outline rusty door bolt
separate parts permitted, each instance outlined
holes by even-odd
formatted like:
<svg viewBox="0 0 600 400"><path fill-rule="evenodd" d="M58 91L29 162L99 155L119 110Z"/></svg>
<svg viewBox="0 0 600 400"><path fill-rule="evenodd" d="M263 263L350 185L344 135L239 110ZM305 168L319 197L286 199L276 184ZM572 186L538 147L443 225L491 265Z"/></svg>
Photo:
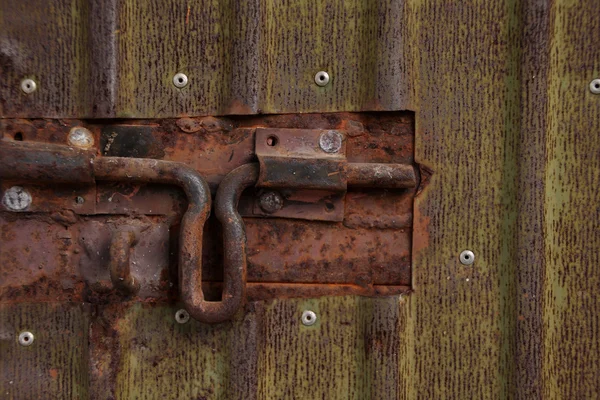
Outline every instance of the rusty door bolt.
<svg viewBox="0 0 600 400"><path fill-rule="evenodd" d="M87 129L83 127L75 127L70 130L68 137L68 145L83 149L87 149L91 148L94 144L94 138L91 132Z"/></svg>
<svg viewBox="0 0 600 400"><path fill-rule="evenodd" d="M315 76L314 80L317 85L322 87L327 85L328 84L330 79L329 74L325 71L319 71Z"/></svg>
<svg viewBox="0 0 600 400"><path fill-rule="evenodd" d="M322 133L319 139L319 144L322 150L328 153L335 153L339 152L342 146L343 136L339 132L332 130Z"/></svg>
<svg viewBox="0 0 600 400"><path fill-rule="evenodd" d="M2 201L2 203L8 210L15 211L21 211L26 209L30 206L32 202L32 198L30 194L23 188L19 186L14 186L5 191Z"/></svg>
<svg viewBox="0 0 600 400"><path fill-rule="evenodd" d="M279 193L272 191L262 193L259 200L259 204L262 210L267 213L271 214L276 212L282 209L284 204L283 197Z"/></svg>

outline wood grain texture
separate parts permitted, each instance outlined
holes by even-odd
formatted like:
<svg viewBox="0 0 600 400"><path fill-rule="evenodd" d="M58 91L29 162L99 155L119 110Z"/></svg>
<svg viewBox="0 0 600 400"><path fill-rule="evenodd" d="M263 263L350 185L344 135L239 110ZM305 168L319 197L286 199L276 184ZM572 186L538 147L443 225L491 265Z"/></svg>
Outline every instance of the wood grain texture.
<svg viewBox="0 0 600 400"><path fill-rule="evenodd" d="M408 83L411 70L406 53L404 0L332 0L281 2L272 0L232 1L89 0L23 1L9 0L0 5L3 29L0 38L1 71L5 78L0 84L0 113L3 117L150 118L187 115L248 114L346 110L399 110L411 108ZM27 96L19 90L20 79L31 76L38 82L38 90ZM323 69L331 75L331 83L323 88L314 83L315 74ZM172 78L177 72L188 74L189 84L180 90L173 85Z"/></svg>
<svg viewBox="0 0 600 400"><path fill-rule="evenodd" d="M174 325L172 307L147 305L105 306L91 323L90 388L91 398L326 398L431 398L482 399L595 398L600 390L599 285L598 183L600 175L600 97L589 92L588 82L600 76L600 22L596 0L411 1L232 2L115 1L117 12L104 17L115 26L112 51L104 49L116 72L101 103L90 102L84 77L93 76L91 86L111 75L111 67L90 63L82 46L89 38L78 21L88 10L83 2L62 1L46 5L20 27L11 23L25 7L14 0L2 3L2 57L1 115L6 116L75 116L172 117L180 115L410 109L416 112L416 161L434 171L428 186L415 201L413 257L413 292L406 298L367 299L352 297L253 303L232 322L220 326ZM26 99L17 89L20 78L43 64L56 75L45 74L37 95ZM25 313L29 318L55 315L58 327L66 324L50 305L37 305ZM84 376L77 363L62 389L69 395ZM321 318L314 327L300 325L300 312L310 306ZM313 84L314 73L323 68L332 74L332 83L322 89ZM190 85L179 91L169 81L178 70L190 75ZM477 255L473 267L460 264L458 254L468 248ZM43 46L58 39L67 41L63 55ZM3 360L19 359L27 354L3 346ZM16 306L3 305L3 316L21 315ZM58 23L41 29L42 14ZM45 366L46 354L37 354L37 362ZM78 60L73 65L64 61L66 54ZM70 359L59 358L60 366L70 365Z"/></svg>
<svg viewBox="0 0 600 400"><path fill-rule="evenodd" d="M92 359L99 360L93 371L91 391L93 399L130 398L156 399L179 398L240 399L309 398L342 399L395 399L406 384L397 367L400 359L405 355L404 334L407 306L400 296L372 299L353 296L302 300L285 300L268 303L251 303L234 321L214 326L203 325L193 321L180 325L173 320L177 308L136 305L124 311L119 307L101 307L91 329L101 332L103 340L92 339ZM303 310L313 310L319 318L314 326L305 326L300 322Z"/></svg>
<svg viewBox="0 0 600 400"><path fill-rule="evenodd" d="M40 304L0 304L0 399L74 399L87 398L89 394L88 355L87 351L89 319L89 307L79 304L64 304L44 303ZM30 331L34 336L34 342L29 346L21 346L18 342L18 335L24 331Z"/></svg>

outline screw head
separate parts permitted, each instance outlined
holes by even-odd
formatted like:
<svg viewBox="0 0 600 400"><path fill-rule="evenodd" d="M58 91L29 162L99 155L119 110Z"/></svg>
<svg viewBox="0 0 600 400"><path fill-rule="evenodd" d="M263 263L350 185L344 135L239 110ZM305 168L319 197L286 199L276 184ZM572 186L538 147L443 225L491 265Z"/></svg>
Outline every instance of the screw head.
<svg viewBox="0 0 600 400"><path fill-rule="evenodd" d="M316 313L310 310L305 310L302 315L301 320L302 324L306 326L310 326L314 325L317 321L317 317Z"/></svg>
<svg viewBox="0 0 600 400"><path fill-rule="evenodd" d="M83 127L75 127L70 130L68 137L68 143L69 145L83 149L87 149L91 148L94 144L94 138L91 132L87 129Z"/></svg>
<svg viewBox="0 0 600 400"><path fill-rule="evenodd" d="M319 145L321 149L327 153L336 153L340 151L343 142L343 138L342 134L337 131L332 130L324 132L320 136L319 141Z"/></svg>
<svg viewBox="0 0 600 400"><path fill-rule="evenodd" d="M175 314L175 319L178 323L183 324L187 323L190 319L190 316L186 309L179 309Z"/></svg>
<svg viewBox="0 0 600 400"><path fill-rule="evenodd" d="M460 261L463 265L470 265L474 263L475 257L474 253L469 250L465 250L461 252L459 257Z"/></svg>
<svg viewBox="0 0 600 400"><path fill-rule="evenodd" d="M314 80L317 85L322 87L327 85L329 83L330 79L330 78L329 74L325 71L319 71L315 76Z"/></svg>
<svg viewBox="0 0 600 400"><path fill-rule="evenodd" d="M26 331L20 333L18 339L19 344L23 346L29 346L33 343L35 338L33 334L30 332Z"/></svg>
<svg viewBox="0 0 600 400"><path fill-rule="evenodd" d="M592 80L589 85L589 90L590 88L591 93L596 94L600 94L600 78L598 78L593 80Z"/></svg>
<svg viewBox="0 0 600 400"><path fill-rule="evenodd" d="M178 73L174 75L173 80L173 84L178 88L182 88L188 85L188 78L186 74L182 73Z"/></svg>
<svg viewBox="0 0 600 400"><path fill-rule="evenodd" d="M278 193L274 191L270 191L262 194L259 199L259 204L261 209L265 212L270 214L278 211L282 209L284 204L283 197Z"/></svg>
<svg viewBox="0 0 600 400"><path fill-rule="evenodd" d="M8 210L15 211L22 211L26 209L30 206L32 202L32 198L30 194L23 188L19 186L14 186L5 191L2 199L2 203Z"/></svg>
<svg viewBox="0 0 600 400"><path fill-rule="evenodd" d="M75 199L76 204L81 205L85 203L85 199L81 196L77 196Z"/></svg>
<svg viewBox="0 0 600 400"><path fill-rule="evenodd" d="M31 79L24 79L23 81L22 79L20 86L22 91L27 94L33 93L36 90L37 86L36 82Z"/></svg>

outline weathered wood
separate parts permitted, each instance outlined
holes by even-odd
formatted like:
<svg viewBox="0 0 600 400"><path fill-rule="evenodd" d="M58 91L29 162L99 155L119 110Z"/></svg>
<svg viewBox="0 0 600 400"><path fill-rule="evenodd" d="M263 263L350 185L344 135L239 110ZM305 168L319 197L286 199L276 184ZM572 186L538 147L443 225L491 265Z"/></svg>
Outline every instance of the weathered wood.
<svg viewBox="0 0 600 400"><path fill-rule="evenodd" d="M234 322L213 328L195 324L175 326L172 307L133 305L112 316L107 306L92 323L90 390L93 398L163 398L203 396L209 398L523 398L595 398L600 389L599 295L598 182L600 178L600 98L587 90L590 80L600 76L600 24L597 1L531 0L441 2L428 0L291 2L285 6L277 2L115 2L119 10L103 18L115 25L113 42L118 50L101 49L116 67L113 82L89 58L88 4L83 1L42 2L34 11L24 1L2 2L0 110L1 116L76 116L174 117L180 115L411 109L416 117L416 161L434 171L429 184L415 202L413 256L413 292L407 298L365 299L354 297L253 303ZM86 382L80 362L88 359L84 349L67 351L59 336L51 361L68 373L63 386L28 386L26 370L18 369L19 393L87 393L74 382ZM20 352L12 340L2 342L2 390L15 363L48 366L46 354ZM57 317L54 305L19 306L2 304L2 315L25 315L33 321L55 315L57 329L80 316ZM25 75L41 80L38 92L27 98L17 87ZM321 317L314 327L302 327L298 316L308 306ZM332 74L331 85L322 88L313 84L314 73L323 68ZM100 97L103 111L96 111L87 86L101 94L103 81L112 92ZM170 81L178 70L190 75L190 86L179 90ZM460 264L457 255L466 248L477 255L473 267Z"/></svg>
<svg viewBox="0 0 600 400"><path fill-rule="evenodd" d="M407 308L403 298L395 296L386 298L337 297L308 300L286 300L269 303L252 303L234 321L214 326L203 325L193 320L180 326L174 318L177 308L135 305L123 312L120 307L101 307L91 329L99 334L92 338L90 352L96 363L92 371L91 392L94 399L127 398L163 399L168 398L254 399L292 398L363 399L394 399L398 397L400 378L398 368L399 357L405 354L402 348ZM316 325L305 326L300 322L303 310L313 310L318 317Z"/></svg>
<svg viewBox="0 0 600 400"><path fill-rule="evenodd" d="M64 303L60 304L51 303L31 304L0 304L0 397L4 399L74 399L89 398L88 351L89 308L85 305ZM21 346L18 341L19 334L25 331L31 332L34 336L34 342L28 346Z"/></svg>
<svg viewBox="0 0 600 400"><path fill-rule="evenodd" d="M589 84L592 79L600 77L600 20L598 16L598 3L594 1L577 2L557 1L552 11L552 42L550 48L548 80L548 101L545 116L547 123L545 142L546 152L544 182L543 230L545 239L544 245L543 330L541 334L543 354L542 395L547 398L595 398L600 391L600 318L597 311L600 306L600 271L600 233L599 229L600 213L598 187L600 180L600 97L589 92Z"/></svg>
<svg viewBox="0 0 600 400"><path fill-rule="evenodd" d="M417 96L419 104L416 114L416 160L434 170L430 185L416 201L413 256L413 292L411 298L410 338L415 357L407 360L413 377L407 394L411 398L588 398L597 397L599 381L598 316L593 312L598 306L598 250L600 239L597 230L598 210L595 186L600 168L600 144L598 133L600 99L589 92L588 83L599 74L600 50L594 44L600 37L600 21L595 17L597 5L593 1L555 2L464 2L445 6L428 2L418 2L414 10L420 25L415 27L411 41L418 44L414 57L420 58ZM459 264L458 255L465 248L475 251L477 261L470 268Z"/></svg>
<svg viewBox="0 0 600 400"><path fill-rule="evenodd" d="M347 110L399 110L411 108L407 85L410 80L409 58L405 56L404 4L402 0L355 1L331 0L289 2L284 5L278 1L147 1L83 0L33 1L5 0L0 7L2 34L0 71L3 77L0 83L0 115L4 117L54 117L95 118L121 117L151 118L186 115L246 114ZM19 84L24 77L33 77L39 88L29 96L21 92ZM331 83L323 88L314 83L315 73L325 69L331 76ZM188 74L189 84L180 90L173 85L172 78L177 72Z"/></svg>

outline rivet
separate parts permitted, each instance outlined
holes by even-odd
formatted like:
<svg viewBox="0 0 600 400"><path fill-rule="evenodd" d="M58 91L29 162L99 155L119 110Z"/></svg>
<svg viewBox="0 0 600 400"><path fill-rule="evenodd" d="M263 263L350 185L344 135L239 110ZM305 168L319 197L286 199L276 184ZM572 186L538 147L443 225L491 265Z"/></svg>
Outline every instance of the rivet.
<svg viewBox="0 0 600 400"><path fill-rule="evenodd" d="M319 71L315 76L314 80L317 85L323 87L321 86L326 86L329 82L330 78L328 73L325 71Z"/></svg>
<svg viewBox="0 0 600 400"><path fill-rule="evenodd" d="M311 326L315 324L317 320L317 316L316 316L315 312L314 312L310 310L307 310L303 312L301 319L303 325L307 326Z"/></svg>
<svg viewBox="0 0 600 400"><path fill-rule="evenodd" d="M30 206L32 202L32 198L30 194L23 188L19 186L14 186L5 191L3 196L2 203L6 208L12 211L21 211L26 209Z"/></svg>
<svg viewBox="0 0 600 400"><path fill-rule="evenodd" d="M23 346L29 346L33 343L35 338L33 334L30 332L26 331L20 333L18 339L19 344Z"/></svg>
<svg viewBox="0 0 600 400"><path fill-rule="evenodd" d="M87 129L83 127L75 127L70 130L68 137L68 143L69 145L83 149L87 149L91 148L94 144L94 138L91 132Z"/></svg>
<svg viewBox="0 0 600 400"><path fill-rule="evenodd" d="M80 205L85 203L85 199L81 196L77 196L75 199L76 204L79 204Z"/></svg>
<svg viewBox="0 0 600 400"><path fill-rule="evenodd" d="M270 214L278 211L282 209L284 204L284 200L280 194L274 191L270 191L262 194L259 199L259 204L261 209L265 212Z"/></svg>
<svg viewBox="0 0 600 400"><path fill-rule="evenodd" d="M175 314L175 319L178 323L183 324L187 323L189 321L190 317L189 313L184 309L179 309Z"/></svg>
<svg viewBox="0 0 600 400"><path fill-rule="evenodd" d="M589 87L590 91L594 94L600 94L600 78L599 78L592 80L589 85Z"/></svg>
<svg viewBox="0 0 600 400"><path fill-rule="evenodd" d="M181 88L185 87L188 83L188 78L186 74L182 73L178 73L174 75L173 79L173 83L177 88Z"/></svg>
<svg viewBox="0 0 600 400"><path fill-rule="evenodd" d="M341 149L343 140L343 136L339 132L332 130L322 133L319 139L319 145L321 149L327 153L337 153Z"/></svg>
<svg viewBox="0 0 600 400"><path fill-rule="evenodd" d="M463 265L470 265L474 263L475 257L474 253L469 250L465 250L461 252L459 257L460 261Z"/></svg>
<svg viewBox="0 0 600 400"><path fill-rule="evenodd" d="M37 87L37 86L36 82L31 79L23 79L21 83L21 89L24 93L29 94L35 91Z"/></svg>

